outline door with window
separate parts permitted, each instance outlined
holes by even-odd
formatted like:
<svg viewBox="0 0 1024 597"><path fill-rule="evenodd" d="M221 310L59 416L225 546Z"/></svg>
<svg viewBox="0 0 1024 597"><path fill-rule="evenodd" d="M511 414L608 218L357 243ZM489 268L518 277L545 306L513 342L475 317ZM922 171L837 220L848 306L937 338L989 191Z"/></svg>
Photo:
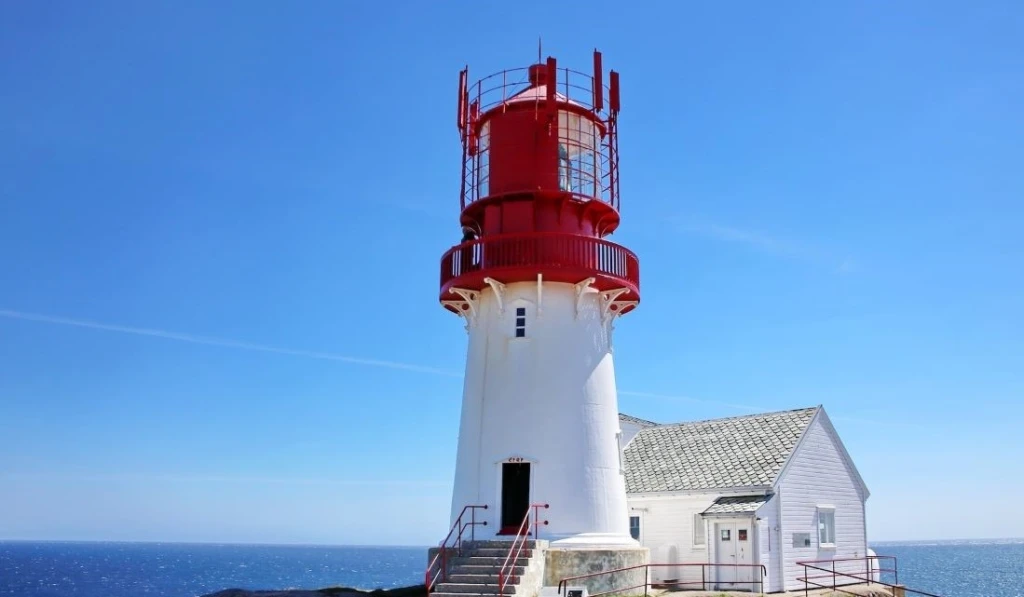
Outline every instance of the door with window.
<svg viewBox="0 0 1024 597"><path fill-rule="evenodd" d="M760 589L756 582L758 576L753 573L753 548L752 525L749 520L740 522L720 522L715 524L715 530L716 574L716 590L740 590L751 591Z"/></svg>
<svg viewBox="0 0 1024 597"><path fill-rule="evenodd" d="M501 487L501 519L499 535L513 535L517 533L528 511L530 502L530 463L522 462L507 462L502 464Z"/></svg>

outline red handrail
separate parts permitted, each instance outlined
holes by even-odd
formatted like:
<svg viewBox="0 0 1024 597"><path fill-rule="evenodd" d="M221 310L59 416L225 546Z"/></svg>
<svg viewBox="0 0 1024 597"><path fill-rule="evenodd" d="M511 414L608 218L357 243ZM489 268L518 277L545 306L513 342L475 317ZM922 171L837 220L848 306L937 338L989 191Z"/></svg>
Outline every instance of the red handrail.
<svg viewBox="0 0 1024 597"><path fill-rule="evenodd" d="M440 551L429 563L425 573L425 581L426 591L428 595L439 579L443 581L447 579L447 550L457 548L461 556L462 536L467 527L471 530L471 541L475 539L475 525L487 526L487 521L476 522L474 512L478 509L488 509L488 505L467 505L462 510L445 538L440 544ZM470 521L463 523L463 518L468 509L470 513ZM452 536L455 532L455 538L451 548L447 545ZM434 567L440 561L440 568L437 573L433 573Z"/></svg>
<svg viewBox="0 0 1024 597"><path fill-rule="evenodd" d="M799 561L795 563L804 568L804 575L795 579L804 582L805 586L804 590L805 596L809 595L810 588L829 588L834 591L856 596L860 594L840 588L842 585L859 584L851 582L842 583L836 581L848 579L869 584L877 584L892 589L899 587L906 593L910 593L927 597L942 597L935 594L899 585L898 574L898 562L895 556L876 555L852 558L839 558L828 560L817 560ZM868 572L863 576L836 570L836 563L863 562ZM875 573L880 574L884 572L890 572L894 574L894 584L872 578ZM891 560L893 568L878 568L872 569L871 562L880 560ZM831 584L817 582L817 579L827 579L832 578ZM808 570L822 572L826 574L810 575ZM829 567L816 566L818 564L828 564Z"/></svg>
<svg viewBox="0 0 1024 597"><path fill-rule="evenodd" d="M707 590L708 578L707 569L712 568L724 567L731 568L749 568L756 569L761 573L758 580L746 581L738 581L732 584L750 584L752 591L755 584L760 588L758 592L763 593L763 582L767 572L766 567L762 564L688 563L664 563L660 564L644 564L564 578L559 581L558 588L558 594L562 594L563 589L572 581L643 569L645 583L626 587L619 587L611 590L598 593L589 593L590 597L596 597L643 588L646 596L649 587L654 584L677 587L681 589L694 590L687 585L699 585L701 590ZM648 570L653 567L701 567L701 581L678 581L659 583L650 583Z"/></svg>
<svg viewBox="0 0 1024 597"><path fill-rule="evenodd" d="M538 540L539 524L539 508L548 509L550 504L532 504L528 509L513 541L508 554L498 574L498 596L502 597L507 582L516 578L515 574L508 574L505 570L510 568L509 572L514 571L515 564L525 545L526 538L529 534L531 514L533 512L533 533L534 541ZM549 521L545 520L542 524L547 525Z"/></svg>

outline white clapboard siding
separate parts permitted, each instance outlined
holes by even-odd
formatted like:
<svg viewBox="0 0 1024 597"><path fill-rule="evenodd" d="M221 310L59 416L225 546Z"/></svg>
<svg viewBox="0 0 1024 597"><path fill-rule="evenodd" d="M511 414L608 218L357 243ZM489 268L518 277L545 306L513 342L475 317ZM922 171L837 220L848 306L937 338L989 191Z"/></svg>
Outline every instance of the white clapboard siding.
<svg viewBox="0 0 1024 597"><path fill-rule="evenodd" d="M704 494L657 497L647 497L629 496L630 515L642 514L641 544L650 549L650 560L651 564L701 563L710 561L706 545L693 546L693 524L694 514L706 510L721 494ZM686 582L697 582L686 588L695 589L700 588L701 570L699 566L677 568L653 567L651 571L652 581L657 582L672 578ZM675 546L675 558L671 554L671 546Z"/></svg>
<svg viewBox="0 0 1024 597"><path fill-rule="evenodd" d="M866 556L866 546L864 502L866 496L856 472L847 460L832 427L823 412L819 412L809 426L803 439L796 448L776 485L781 507L781 527L785 590L803 589L804 583L795 579L803 575L803 567L796 565L798 561ZM817 513L819 504L835 507L836 548L823 548L818 544ZM793 547L793 533L810 532L811 545L807 547Z"/></svg>
<svg viewBox="0 0 1024 597"><path fill-rule="evenodd" d="M756 514L759 519L758 525L759 549L759 561L754 562L764 565L766 570L765 583L766 592L781 591L781 580L779 570L779 563L783 554L778 521L779 501L778 496L774 496L759 509Z"/></svg>

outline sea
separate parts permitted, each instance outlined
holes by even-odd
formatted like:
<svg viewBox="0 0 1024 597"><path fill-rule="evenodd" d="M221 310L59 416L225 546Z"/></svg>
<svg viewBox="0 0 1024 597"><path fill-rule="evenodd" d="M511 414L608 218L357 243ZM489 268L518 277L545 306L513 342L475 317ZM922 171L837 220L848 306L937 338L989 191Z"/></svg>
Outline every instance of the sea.
<svg viewBox="0 0 1024 597"><path fill-rule="evenodd" d="M227 588L264 589L306 588L313 589L338 585L369 589L422 584L427 547L294 546L268 545L83 542L0 542L0 596L35 597L195 597ZM898 557L899 580L907 586L945 597L1024 597L1024 539L1020 540L877 543L871 546L879 554Z"/></svg>

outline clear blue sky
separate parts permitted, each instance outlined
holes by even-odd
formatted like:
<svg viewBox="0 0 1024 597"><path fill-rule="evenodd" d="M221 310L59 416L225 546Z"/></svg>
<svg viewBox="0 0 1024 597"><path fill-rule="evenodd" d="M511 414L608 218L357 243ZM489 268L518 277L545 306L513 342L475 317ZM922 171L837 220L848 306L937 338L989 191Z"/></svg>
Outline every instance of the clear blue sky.
<svg viewBox="0 0 1024 597"><path fill-rule="evenodd" d="M1024 396L1024 11L1019 2L866 2L706 3L193 2L7 2L0 9L0 407L0 538L411 544L435 543L446 532L465 351L463 323L437 305L438 257L457 240L459 145L454 123L457 71L468 62L473 76L533 62L539 34L560 64L588 70L595 45L622 75L622 225L614 240L632 247L642 259L643 304L617 325L616 354L622 411L664 422L825 404L869 486L869 537L883 539L1023 536L1024 522L1012 515L1023 492Z"/></svg>

